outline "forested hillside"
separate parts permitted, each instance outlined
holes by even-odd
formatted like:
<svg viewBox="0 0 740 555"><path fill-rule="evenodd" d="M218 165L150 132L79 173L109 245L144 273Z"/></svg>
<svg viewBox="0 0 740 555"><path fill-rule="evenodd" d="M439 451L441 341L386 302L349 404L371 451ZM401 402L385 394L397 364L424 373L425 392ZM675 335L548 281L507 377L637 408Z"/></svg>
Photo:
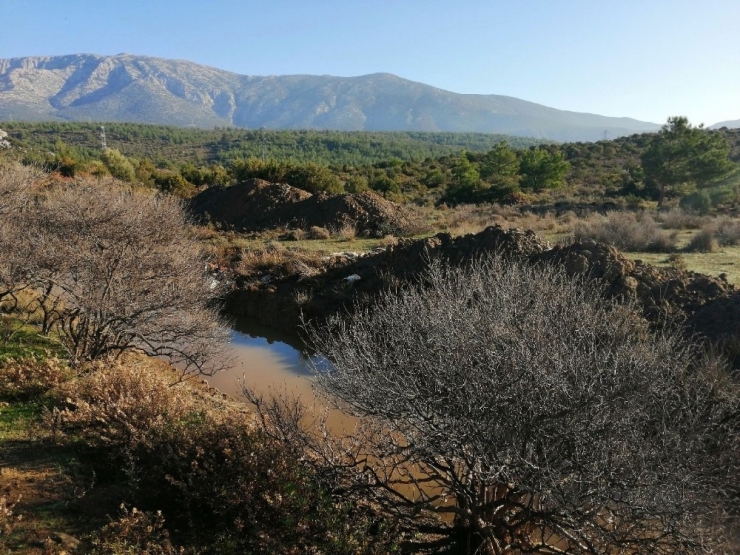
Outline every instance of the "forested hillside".
<svg viewBox="0 0 740 555"><path fill-rule="evenodd" d="M250 130L231 128L202 129L128 123L107 123L105 127L107 145L130 157L148 158L159 164L182 163L228 163L234 159L254 157L338 165L360 165L395 158L403 160L419 160L458 152L462 149L484 152L504 140L516 148L524 148L542 143L539 139L484 133L367 132L318 131L314 130ZM97 158L101 149L100 124L47 122L41 123L5 122L0 126L27 148L53 151L59 140L73 148L84 159Z"/></svg>
<svg viewBox="0 0 740 555"><path fill-rule="evenodd" d="M661 186L643 169L643 155L659 134L640 134L608 141L540 144L533 140L507 136L465 133L294 131L247 130L228 128L209 130L136 124L111 124L105 125L106 149L102 150L100 125L77 123L3 123L17 155L26 163L42 165L70 177L80 174L107 174L190 197L199 187L230 184L254 177L273 182L285 182L311 192L358 193L369 189L397 202L448 204L494 202L525 204L563 200L631 203L660 198ZM699 203L724 204L739 196L736 180L710 180L705 183L688 176L671 185L669 196L699 195ZM714 138L726 146L730 161L740 162L740 130L691 128L694 137Z"/></svg>

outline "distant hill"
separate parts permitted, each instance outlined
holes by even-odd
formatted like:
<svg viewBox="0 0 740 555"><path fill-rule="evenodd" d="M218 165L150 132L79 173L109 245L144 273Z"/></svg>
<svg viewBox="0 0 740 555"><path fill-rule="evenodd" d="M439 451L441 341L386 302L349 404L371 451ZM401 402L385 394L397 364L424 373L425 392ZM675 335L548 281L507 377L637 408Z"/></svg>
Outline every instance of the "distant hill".
<svg viewBox="0 0 740 555"><path fill-rule="evenodd" d="M605 133L611 138L659 129L659 125L627 118L616 118L554 109L508 96L458 94L383 73L354 77L298 75L286 76L245 76L189 62L123 54L112 56L78 55L0 59L0 121L118 121L201 127L228 126L276 129L317 129L381 131L439 131L496 133L563 141L590 141L602 139Z"/></svg>
<svg viewBox="0 0 740 555"><path fill-rule="evenodd" d="M740 119L736 120L730 120L717 123L709 127L711 129L719 129L723 127L728 127L726 128L733 129L740 128Z"/></svg>

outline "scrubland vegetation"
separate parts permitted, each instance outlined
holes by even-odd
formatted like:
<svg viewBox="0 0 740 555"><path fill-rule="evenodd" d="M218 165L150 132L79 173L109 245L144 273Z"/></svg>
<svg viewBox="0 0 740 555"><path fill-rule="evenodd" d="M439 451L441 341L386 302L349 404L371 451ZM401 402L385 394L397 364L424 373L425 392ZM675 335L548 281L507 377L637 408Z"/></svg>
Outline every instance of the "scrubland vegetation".
<svg viewBox="0 0 740 555"><path fill-rule="evenodd" d="M499 254L466 253L458 267L436 261L410 284L392 276L385 291L323 321L307 322L303 332L312 346L331 361L331 370L317 367L317 384L328 404L356 417L357 427L347 433L326 427L326 414L287 397L265 398L245 384L246 401L226 398L195 378L229 363L220 356L229 333L221 311L228 288L254 286L269 291L280 279L295 282L290 303L307 307L319 277L375 249L390 253L412 243L399 232L362 235L351 222L335 227L293 225L246 234L215 221L190 220L181 201L206 185L225 186L253 177L285 181L314 193L371 190L406 203L407 235L423 240L441 231L460 237L496 225L532 229L552 243L605 243L677 270L697 266L725 275L722 292L740 282L740 226L736 172L738 134L727 130L708 135L678 118L660 134L587 145L490 145L437 158L331 163L316 159L196 158L157 165L154 153L88 152L80 145L58 143L45 171L6 160L0 164L0 456L0 551L21 553L168 554L314 553L663 554L734 553L739 549L740 485L740 389L737 373L723 356L733 346L694 343L673 321L647 320L630 297L605 297L606 286L568 265L533 264ZM680 176L655 163L655 152L665 139L720 154L718 167L698 164ZM27 145L4 156L35 161L40 153ZM353 286L343 280L329 294L345 302ZM626 275L617 277L637 294L645 285ZM19 126L7 126L14 141L29 139ZM134 134L153 131L145 126L120 127ZM234 130L221 130L229 141L242 140ZM683 154L664 145L665 160Z"/></svg>

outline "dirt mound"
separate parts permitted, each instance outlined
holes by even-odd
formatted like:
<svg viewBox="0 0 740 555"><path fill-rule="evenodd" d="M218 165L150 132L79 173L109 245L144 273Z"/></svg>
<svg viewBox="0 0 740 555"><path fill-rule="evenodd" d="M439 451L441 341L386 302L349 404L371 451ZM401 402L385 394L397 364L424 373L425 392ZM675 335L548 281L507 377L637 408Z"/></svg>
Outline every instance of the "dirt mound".
<svg viewBox="0 0 740 555"><path fill-rule="evenodd" d="M734 355L740 359L740 291L735 291L729 298L721 297L707 304L690 317L687 323L690 329L711 340L719 343L737 341Z"/></svg>
<svg viewBox="0 0 740 555"><path fill-rule="evenodd" d="M379 237L390 234L398 235L406 233L412 229L413 223L406 209L371 192L363 192L358 194L332 195L325 193L319 193L305 200L300 203L300 216L306 220L308 226L316 226L332 229L338 229L346 225L353 226L361 233Z"/></svg>
<svg viewBox="0 0 740 555"><path fill-rule="evenodd" d="M330 229L340 229L346 226L353 226L359 234L378 236L389 234L402 234L411 230L413 224L407 210L369 191L358 194L336 195L321 193L315 195L286 184L272 183L258 179L251 179L230 187L212 187L197 195L191 202L191 210L201 221L217 223L222 226L243 231L261 231L283 227L307 229L314 226Z"/></svg>
<svg viewBox="0 0 740 555"><path fill-rule="evenodd" d="M612 297L628 299L635 302L648 320L657 324L668 322L687 324L697 312L707 305L721 299L725 300L735 291L735 287L722 279L692 272L669 268L659 268L628 259L613 247L591 241L584 241L565 246L559 246L531 257L530 261L536 263L562 264L570 275L584 274L604 282L607 288L606 293Z"/></svg>
<svg viewBox="0 0 740 555"><path fill-rule="evenodd" d="M214 222L230 228L253 231L258 231L287 224L293 215L291 207L311 197L310 193L286 184L275 184L259 179L251 179L229 187L210 187L192 199L190 209L200 219Z"/></svg>
<svg viewBox="0 0 740 555"><path fill-rule="evenodd" d="M420 277L431 259L440 258L455 264L463 263L478 254L495 251L537 264L561 264L570 275L583 275L605 282L607 296L632 300L648 320L659 326L669 322L683 325L689 334L696 333L710 339L720 337L732 325L736 336L740 336L740 292L723 279L671 268L658 268L628 259L613 247L589 241L551 248L531 231L507 230L495 225L475 235L454 238L447 233L421 240L403 240L383 251L333 266L324 272L305 280L297 275L264 283L256 280L241 282L228 299L229 310L239 315L249 316L269 326L294 331L299 324L301 315L307 319L321 319L342 310L351 310L355 303L370 300L383 290Z"/></svg>
<svg viewBox="0 0 740 555"><path fill-rule="evenodd" d="M297 275L265 283L258 280L240 282L227 300L228 310L236 315L252 317L264 325L294 332L302 317L309 319L321 319L341 310L351 309L354 304L371 299L384 289L404 282L419 279L432 259L442 259L457 265L478 254L495 251L519 258L527 258L548 249L549 245L538 238L533 231L507 230L494 225L478 234L455 238L445 232L423 240L402 240L380 252L364 256L307 279Z"/></svg>

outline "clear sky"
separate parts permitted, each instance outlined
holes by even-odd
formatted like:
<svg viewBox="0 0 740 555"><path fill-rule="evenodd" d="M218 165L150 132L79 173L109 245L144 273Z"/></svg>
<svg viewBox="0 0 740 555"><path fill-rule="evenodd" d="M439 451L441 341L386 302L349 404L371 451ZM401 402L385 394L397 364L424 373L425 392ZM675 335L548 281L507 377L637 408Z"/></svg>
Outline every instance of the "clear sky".
<svg viewBox="0 0 740 555"><path fill-rule="evenodd" d="M0 0L0 58L81 53L113 54L128 53L189 60L243 74L259 75L316 74L351 76L386 71L454 92L509 95L561 109L635 118L662 124L671 115L686 115L694 125L740 118L740 0L211 0Z"/></svg>

